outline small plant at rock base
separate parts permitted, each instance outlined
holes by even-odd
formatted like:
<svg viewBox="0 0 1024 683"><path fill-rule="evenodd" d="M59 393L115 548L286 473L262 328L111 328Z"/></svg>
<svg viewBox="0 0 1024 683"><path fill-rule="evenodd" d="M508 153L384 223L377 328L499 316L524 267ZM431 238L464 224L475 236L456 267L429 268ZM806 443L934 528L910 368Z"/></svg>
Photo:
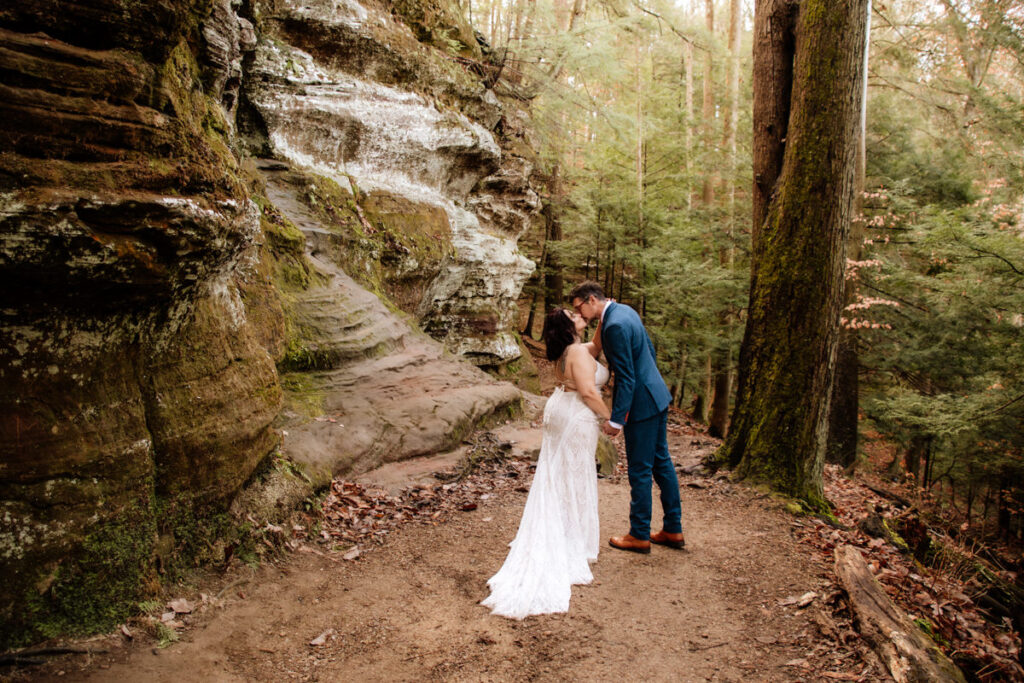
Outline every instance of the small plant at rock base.
<svg viewBox="0 0 1024 683"><path fill-rule="evenodd" d="M155 629L156 631L155 635L157 642L157 646L162 649L168 647L173 643L178 641L180 637L177 631L163 623L157 621Z"/></svg>
<svg viewBox="0 0 1024 683"><path fill-rule="evenodd" d="M143 614L150 614L159 611L163 608L163 604L159 601L155 600L148 600L138 603L139 612Z"/></svg>

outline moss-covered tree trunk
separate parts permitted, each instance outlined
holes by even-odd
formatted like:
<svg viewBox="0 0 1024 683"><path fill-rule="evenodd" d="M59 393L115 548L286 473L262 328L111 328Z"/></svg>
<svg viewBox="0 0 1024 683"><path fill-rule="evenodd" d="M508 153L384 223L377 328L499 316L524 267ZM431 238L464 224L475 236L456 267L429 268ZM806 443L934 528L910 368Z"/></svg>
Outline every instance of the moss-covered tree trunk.
<svg viewBox="0 0 1024 683"><path fill-rule="evenodd" d="M795 0L769 0L757 5L753 38L753 133L752 244L756 249L759 239L760 229L767 215L770 198L781 171L789 116L795 45L795 27L798 4ZM736 393L733 412L739 414L745 402L748 384L747 369L750 365L747 357L752 347L750 341L751 327L746 325L737 367ZM729 467L738 467L743 451L734 448L731 453L722 448L717 454L719 462L726 461ZM757 260L751 259L752 279L756 276Z"/></svg>
<svg viewBox="0 0 1024 683"><path fill-rule="evenodd" d="M856 464L858 441L859 399L859 375L858 334L856 328L845 325L841 331L836 364L836 373L831 402L826 454L827 462L850 468ZM856 262L861 259L864 233L863 202L866 172L866 116L867 92L865 79L858 129L852 220L848 240L848 257ZM857 300L857 282L855 278L845 278L843 302L845 308ZM870 47L870 14L865 33L865 59Z"/></svg>
<svg viewBox="0 0 1024 683"><path fill-rule="evenodd" d="M741 355L740 396L721 458L738 463L737 474L743 479L763 483L819 508L825 508L821 479L843 291L843 279L853 191L858 119L862 97L863 55L867 0L801 0L796 19L791 93L781 170L768 199L766 217L756 230L747 325ZM758 0L755 21L755 93L774 73L790 39L769 20L786 7L777 0ZM776 136L776 130L766 130L755 108L755 153L772 147L757 143L760 135ZM769 180L758 176L755 161L755 185ZM764 48L767 39L768 56L756 54ZM766 86L775 94L780 84Z"/></svg>

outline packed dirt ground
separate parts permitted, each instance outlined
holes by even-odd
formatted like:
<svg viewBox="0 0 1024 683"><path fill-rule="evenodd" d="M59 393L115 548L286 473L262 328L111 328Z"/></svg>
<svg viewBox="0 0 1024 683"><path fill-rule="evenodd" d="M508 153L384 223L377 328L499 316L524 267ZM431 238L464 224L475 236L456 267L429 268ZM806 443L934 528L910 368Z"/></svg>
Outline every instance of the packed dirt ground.
<svg viewBox="0 0 1024 683"><path fill-rule="evenodd" d="M857 639L834 621L829 600L835 597L828 563L802 547L795 533L806 524L786 513L767 496L720 479L681 475L687 548L682 551L656 546L648 557L604 548L594 568L594 584L575 587L569 613L515 621L493 616L477 603L486 596L486 580L500 567L519 520L528 480L505 486L485 484L517 470L530 474L529 460L512 460L490 466L465 482L477 506L463 504L436 517L400 525L381 544L371 543L360 553L323 551L307 543L277 562L252 569L240 566L208 585L180 588L194 611L181 616L180 640L162 648L136 628L131 640L121 632L86 643L105 654L67 656L13 676L38 680L163 681L389 680L719 680L724 681L887 680L880 665ZM629 488L621 472L599 481L600 517L603 536L626 531ZM670 446L681 470L695 464L715 443L677 422L670 433Z"/></svg>
<svg viewBox="0 0 1024 683"><path fill-rule="evenodd" d="M1020 639L980 617L964 581L926 571L892 544L861 532L862 521L872 514L897 515L899 511L859 482L827 467L826 494L837 507L834 522L788 513L778 498L703 472L698 463L719 444L679 411L670 413L669 444L680 475L686 550L655 546L647 557L603 547L590 585L574 587L569 613L515 621L494 616L478 604L487 594L486 580L501 566L525 501L540 440L541 397L533 398L522 419L475 433L451 453L391 464L352 480L335 480L318 509L290 529L268 524L263 529L270 559L253 568L233 558L224 572L204 574L168 590L167 600L110 634L68 644L79 653L47 657L45 663L0 668L0 679L54 681L389 681L750 681L893 680L856 630L844 592L838 586L832 558L836 546L852 543L866 556L872 573L910 616L924 616L985 674L979 680L1015 680ZM600 521L604 538L627 531L629 489L621 460L612 474L599 479ZM549 365L538 359L543 386L552 385Z"/></svg>

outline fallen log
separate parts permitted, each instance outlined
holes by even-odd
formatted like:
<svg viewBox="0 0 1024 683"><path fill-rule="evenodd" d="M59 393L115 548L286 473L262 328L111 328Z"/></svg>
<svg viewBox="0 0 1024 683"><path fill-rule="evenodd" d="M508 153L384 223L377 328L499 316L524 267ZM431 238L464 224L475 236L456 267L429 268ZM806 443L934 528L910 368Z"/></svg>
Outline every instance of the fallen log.
<svg viewBox="0 0 1024 683"><path fill-rule="evenodd" d="M883 488L874 486L868 483L863 483L867 488L873 492L879 495L895 502L905 508L909 508L913 507L912 503L906 499L893 492Z"/></svg>
<svg viewBox="0 0 1024 683"><path fill-rule="evenodd" d="M848 596L860 633L880 657L897 683L921 683L939 681L951 681L962 683L966 680L962 673L939 649L933 641L899 610L875 579L859 550L849 544L837 548L835 552L835 569L841 584Z"/></svg>

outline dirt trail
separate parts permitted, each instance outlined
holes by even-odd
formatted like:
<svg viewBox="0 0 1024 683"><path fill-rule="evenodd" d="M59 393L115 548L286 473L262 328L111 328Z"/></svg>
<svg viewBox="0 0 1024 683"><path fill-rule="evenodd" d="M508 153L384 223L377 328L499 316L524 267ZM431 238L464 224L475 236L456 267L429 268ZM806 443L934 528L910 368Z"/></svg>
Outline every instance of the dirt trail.
<svg viewBox="0 0 1024 683"><path fill-rule="evenodd" d="M353 561L301 552L276 565L238 571L224 582L248 577L249 582L227 591L223 606L202 613L180 641L162 650L147 642L119 645L119 637L106 638L113 653L50 663L37 680L137 681L422 680L780 681L817 680L825 669L850 680L865 673L865 663L848 652L841 661L814 622L820 599L803 610L780 600L825 588L827 568L791 536L792 518L752 491L726 483L682 477L686 551L655 547L649 557L604 548L594 568L595 584L575 587L569 614L532 617L520 622L492 616L477 603L486 595L485 582L502 563L527 494L511 490L483 500L475 511L460 512L436 526L408 525L392 533L384 545ZM602 536L626 531L629 483L619 476L599 481ZM684 465L696 456L687 435L672 438L672 450ZM310 646L310 640L333 628L322 647ZM880 680L875 670L858 680Z"/></svg>

